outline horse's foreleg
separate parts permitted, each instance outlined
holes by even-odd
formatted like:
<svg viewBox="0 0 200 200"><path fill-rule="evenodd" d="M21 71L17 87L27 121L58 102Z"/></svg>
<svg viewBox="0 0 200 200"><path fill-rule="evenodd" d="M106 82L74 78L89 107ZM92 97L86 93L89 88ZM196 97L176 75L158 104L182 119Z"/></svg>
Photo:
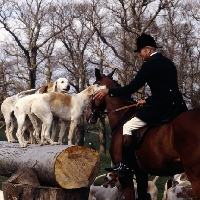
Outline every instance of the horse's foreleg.
<svg viewBox="0 0 200 200"><path fill-rule="evenodd" d="M52 131L51 140L54 141L55 141L56 132L59 124L59 118L55 117L53 117L52 127Z"/></svg>
<svg viewBox="0 0 200 200"><path fill-rule="evenodd" d="M123 192L124 190L124 194L125 200L135 200L135 195L134 186L132 185L133 186L128 186L125 188L124 188Z"/></svg>
<svg viewBox="0 0 200 200"><path fill-rule="evenodd" d="M192 191L194 200L200 200L200 192L199 188L200 180L196 180L191 182L192 186Z"/></svg>
<svg viewBox="0 0 200 200"><path fill-rule="evenodd" d="M149 194L147 194L148 182L148 174L143 172L137 172L136 175L137 188L138 196L138 200L151 200L151 198Z"/></svg>
<svg viewBox="0 0 200 200"><path fill-rule="evenodd" d="M185 173L187 174L188 179L191 183L192 187L193 199L196 200L200 200L200 192L199 188L200 184L200 173L199 168L200 166L198 165L197 164L196 168L193 168L185 169Z"/></svg>
<svg viewBox="0 0 200 200"><path fill-rule="evenodd" d="M121 184L122 189L124 193L125 200L135 200L135 193L133 181L133 177L132 176L128 177L120 177L118 176L120 184Z"/></svg>

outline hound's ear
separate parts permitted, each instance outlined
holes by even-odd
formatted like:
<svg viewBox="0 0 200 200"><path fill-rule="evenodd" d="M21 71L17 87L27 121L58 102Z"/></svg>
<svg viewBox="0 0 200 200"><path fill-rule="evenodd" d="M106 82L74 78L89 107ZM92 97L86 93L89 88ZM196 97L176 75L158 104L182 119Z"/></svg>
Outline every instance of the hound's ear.
<svg viewBox="0 0 200 200"><path fill-rule="evenodd" d="M56 92L57 90L57 82L58 81L54 82L52 90L52 92Z"/></svg>
<svg viewBox="0 0 200 200"><path fill-rule="evenodd" d="M185 172L181 174L180 179L182 181L186 181L187 180L187 176Z"/></svg>
<svg viewBox="0 0 200 200"><path fill-rule="evenodd" d="M116 70L116 67L112 72L107 75L108 77L112 78L113 75Z"/></svg>
<svg viewBox="0 0 200 200"><path fill-rule="evenodd" d="M96 80L99 81L100 81L102 77L99 69L95 68L95 72Z"/></svg>
<svg viewBox="0 0 200 200"><path fill-rule="evenodd" d="M88 95L93 95L94 94L94 90L96 87L96 85L92 85L87 88Z"/></svg>
<svg viewBox="0 0 200 200"><path fill-rule="evenodd" d="M47 93L48 87L47 83L46 85L42 86L39 90L39 92L40 94Z"/></svg>

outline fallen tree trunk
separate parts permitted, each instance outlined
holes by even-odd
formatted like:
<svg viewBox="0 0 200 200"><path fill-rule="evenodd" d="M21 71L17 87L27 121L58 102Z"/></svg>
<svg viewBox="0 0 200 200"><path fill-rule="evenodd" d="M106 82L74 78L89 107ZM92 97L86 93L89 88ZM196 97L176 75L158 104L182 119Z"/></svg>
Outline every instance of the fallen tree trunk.
<svg viewBox="0 0 200 200"><path fill-rule="evenodd" d="M66 189L55 187L45 187L40 185L37 175L32 169L28 168L22 168L12 175L7 181L2 183L2 185L4 200L11 200L15 199L20 200L81 200L88 200L89 192L89 187L80 188L74 189Z"/></svg>
<svg viewBox="0 0 200 200"><path fill-rule="evenodd" d="M94 180L98 173L99 169L99 155L95 150L82 146L55 145L54 146L48 145L40 146L32 144L25 148L21 148L18 143L10 143L1 141L0 144L0 175L4 176L9 177L13 174L18 170L26 167L32 169L37 175L41 185L46 186L52 186L61 187L65 189L72 189L86 187L90 186Z"/></svg>
<svg viewBox="0 0 200 200"><path fill-rule="evenodd" d="M3 190L4 200L11 200L15 199L20 200L88 200L89 188L68 189L64 189L55 187L51 187L37 186L18 184L15 184L7 182L3 182L2 185Z"/></svg>

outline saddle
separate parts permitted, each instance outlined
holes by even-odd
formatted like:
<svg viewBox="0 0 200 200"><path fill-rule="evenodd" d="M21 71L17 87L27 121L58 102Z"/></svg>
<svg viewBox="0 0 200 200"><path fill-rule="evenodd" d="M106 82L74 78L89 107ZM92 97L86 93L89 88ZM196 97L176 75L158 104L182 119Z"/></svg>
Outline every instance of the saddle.
<svg viewBox="0 0 200 200"><path fill-rule="evenodd" d="M149 130L150 128L150 126L147 126L147 125L139 129L135 130L132 131L133 141L134 144L133 144L135 148L135 150L139 149L143 141L145 136Z"/></svg>

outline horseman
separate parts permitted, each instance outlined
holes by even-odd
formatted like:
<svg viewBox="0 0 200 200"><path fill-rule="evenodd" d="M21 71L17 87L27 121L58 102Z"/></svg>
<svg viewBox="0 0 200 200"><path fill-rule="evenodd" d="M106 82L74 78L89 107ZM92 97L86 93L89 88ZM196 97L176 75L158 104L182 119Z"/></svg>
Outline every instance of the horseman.
<svg viewBox="0 0 200 200"><path fill-rule="evenodd" d="M126 122L123 126L123 136L122 155L122 159L119 165L117 165L112 168L106 168L107 171L114 171L119 173L123 175L127 175L133 172L131 168L133 157L133 148L136 148L135 143L133 139L137 133L137 130L145 126L153 127L162 125L169 122L181 113L187 111L187 107L184 101L181 93L178 87L177 74L177 70L173 62L161 54L156 51L157 47L156 43L153 37L147 34L143 34L137 38L137 49L135 50L138 54L142 58L144 62L141 67L134 79L127 85L123 87L119 88L102 89L96 92L93 99L101 99L107 95L111 97L116 97L128 95L132 94L136 92L143 86L147 83L150 88L151 92L151 96L145 99L142 99L137 102L137 106L141 107L133 118Z"/></svg>

